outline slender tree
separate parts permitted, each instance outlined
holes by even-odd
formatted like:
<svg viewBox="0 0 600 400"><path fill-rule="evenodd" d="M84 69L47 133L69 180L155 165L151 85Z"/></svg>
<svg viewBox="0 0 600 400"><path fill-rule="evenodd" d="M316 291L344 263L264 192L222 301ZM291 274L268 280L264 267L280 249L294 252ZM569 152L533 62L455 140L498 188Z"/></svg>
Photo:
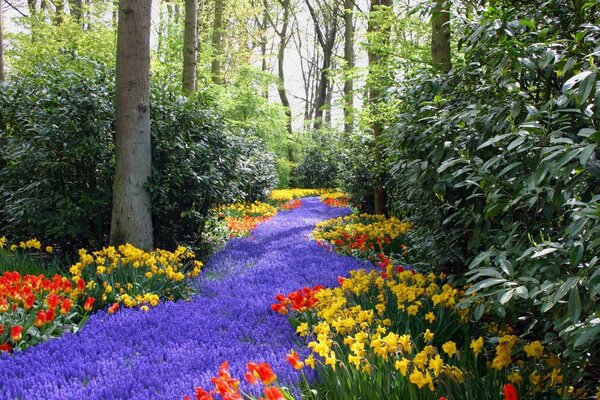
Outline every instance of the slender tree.
<svg viewBox="0 0 600 400"><path fill-rule="evenodd" d="M344 79L344 86L343 90L344 96L344 132L349 135L352 134L354 126L354 109L353 92L354 82L352 74L355 65L354 54L354 36L355 32L354 23L354 0L344 0L344 25L345 29L344 42L344 56L346 71Z"/></svg>
<svg viewBox="0 0 600 400"><path fill-rule="evenodd" d="M450 28L449 26L450 14L450 0L435 0L435 4L433 9L431 18L432 32L431 51L432 49L432 62L434 69L444 72L448 72L451 68Z"/></svg>
<svg viewBox="0 0 600 400"><path fill-rule="evenodd" d="M211 40L214 53L211 66L212 81L218 84L222 83L221 59L222 57L222 44L223 28L224 0L215 0L214 5L214 14L212 34L212 40Z"/></svg>
<svg viewBox="0 0 600 400"><path fill-rule="evenodd" d="M4 43L4 35L3 12L3 1L0 0L0 82L3 82L5 79L5 74L4 57L3 53Z"/></svg>
<svg viewBox="0 0 600 400"><path fill-rule="evenodd" d="M60 25L64 22L65 10L65 5L64 0L52 0L53 3L55 7L55 11L54 22L56 26Z"/></svg>
<svg viewBox="0 0 600 400"><path fill-rule="evenodd" d="M368 22L368 56L369 68L368 89L369 105L371 112L371 125L372 131L376 144L374 150L375 161L378 165L382 159L381 149L378 142L383 132L383 121L378 110L383 100L383 88L387 85L388 65L387 57L389 57L385 50L390 39L390 27L383 20L383 13L392 6L391 0L371 0ZM383 179L381 175L377 173L373 187L374 212L377 214L387 214L387 194L383 183Z"/></svg>
<svg viewBox="0 0 600 400"><path fill-rule="evenodd" d="M322 65L320 71L320 76L315 104L315 115L313 127L316 130L320 129L323 123L324 107L326 103L328 89L330 85L330 71L338 28L338 15L336 3L332 4L325 2L318 2L323 19L323 21L319 20L319 15L311 3L311 0L305 0L314 23L314 27L318 42L321 48L323 55Z"/></svg>
<svg viewBox="0 0 600 400"><path fill-rule="evenodd" d="M128 243L143 249L151 249L153 245L152 224L149 193L145 186L151 172L151 143L149 99L150 47L151 0L120 0L118 14L117 60L116 77L116 164L113 191L112 217L110 239L112 245Z"/></svg>
<svg viewBox="0 0 600 400"><path fill-rule="evenodd" d="M197 43L198 42L197 38L198 4L198 0L185 0L185 19L184 32L183 55L183 66L182 89L184 94L191 94L196 88L197 56L197 52L198 48Z"/></svg>
<svg viewBox="0 0 600 400"><path fill-rule="evenodd" d="M69 9L70 13L79 24L82 24L83 9L83 5L82 0L69 0Z"/></svg>
<svg viewBox="0 0 600 400"><path fill-rule="evenodd" d="M284 65L286 48L290 38L289 30L291 9L291 0L277 0L278 4L281 6L283 15L282 14L281 28L279 28L277 24L267 10L266 16L270 24L279 38L277 57L278 84L277 88L281 103L285 109L287 130L289 134L293 134L292 127L292 114L290 102L287 93L285 85L285 70ZM269 5L267 0L264 0L263 4L265 9L268 10Z"/></svg>

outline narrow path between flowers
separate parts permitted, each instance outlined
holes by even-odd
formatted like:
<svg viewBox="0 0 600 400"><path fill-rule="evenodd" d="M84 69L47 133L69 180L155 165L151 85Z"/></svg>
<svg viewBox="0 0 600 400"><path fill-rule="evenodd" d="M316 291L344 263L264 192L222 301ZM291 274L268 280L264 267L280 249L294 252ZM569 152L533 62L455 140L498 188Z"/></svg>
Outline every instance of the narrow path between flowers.
<svg viewBox="0 0 600 400"><path fill-rule="evenodd" d="M271 311L270 306L276 294L318 284L334 285L338 275L346 275L349 270L364 267L364 262L335 254L319 247L308 236L317 221L346 214L349 210L326 207L316 198L306 198L300 208L281 212L269 221L260 225L250 238L234 239L221 251L212 257L199 278L199 295L189 302L164 303L146 313L128 309L111 316L101 312L91 317L82 331L75 335L69 335L35 346L13 357L5 355L0 357L0 399L44 399L164 399L175 400L192 393L196 386L211 387L210 380L221 362L228 359L233 375L242 376L248 361L269 362L283 383L297 382L300 376L285 362L285 355L296 341L293 329L285 318Z"/></svg>

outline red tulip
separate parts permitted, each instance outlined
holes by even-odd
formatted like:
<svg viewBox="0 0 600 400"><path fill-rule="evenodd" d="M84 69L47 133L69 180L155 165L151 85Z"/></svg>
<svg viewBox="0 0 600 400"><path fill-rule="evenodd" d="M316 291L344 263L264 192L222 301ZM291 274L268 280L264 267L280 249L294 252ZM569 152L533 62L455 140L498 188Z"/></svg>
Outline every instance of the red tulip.
<svg viewBox="0 0 600 400"><path fill-rule="evenodd" d="M504 395L506 400L518 400L518 395L517 390L513 384L509 383L503 385L503 389Z"/></svg>

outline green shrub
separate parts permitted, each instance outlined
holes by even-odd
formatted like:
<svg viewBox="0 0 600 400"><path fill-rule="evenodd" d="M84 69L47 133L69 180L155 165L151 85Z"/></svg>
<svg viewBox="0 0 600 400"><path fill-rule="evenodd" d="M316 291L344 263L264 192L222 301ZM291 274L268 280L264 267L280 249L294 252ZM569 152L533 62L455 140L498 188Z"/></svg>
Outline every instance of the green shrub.
<svg viewBox="0 0 600 400"><path fill-rule="evenodd" d="M312 141L305 150L305 154L300 161L296 169L297 180L300 187L307 188L335 188L339 186L340 140L336 131L320 131L313 133Z"/></svg>
<svg viewBox="0 0 600 400"><path fill-rule="evenodd" d="M114 119L112 74L103 65L81 60L87 70L94 70L93 74L63 68L63 64L54 60L37 70L35 76L15 77L10 83L0 86L0 112L3 127L0 131L0 219L2 223L2 233L14 238L38 237L49 243L61 243L73 246L96 246L102 243L109 228L112 178L114 167L113 145Z"/></svg>
<svg viewBox="0 0 600 400"><path fill-rule="evenodd" d="M570 9L561 2L546 3L536 2L526 7L501 6L489 9L476 19L457 26L465 62L458 62L447 76L439 77L426 73L409 80L400 90L398 117L386 138L389 150L393 207L410 211L415 227L422 229L419 248L439 270L467 275L473 285L468 292L487 297L487 310L503 318L524 332L531 332L550 341L560 335L566 353L583 362L598 362L598 354L586 350L597 345L600 331L598 299L600 276L597 265L600 243L599 206L600 164L598 160L598 73L592 54L599 39L597 26L589 24L577 28L571 21L598 21L600 17L594 8Z"/></svg>

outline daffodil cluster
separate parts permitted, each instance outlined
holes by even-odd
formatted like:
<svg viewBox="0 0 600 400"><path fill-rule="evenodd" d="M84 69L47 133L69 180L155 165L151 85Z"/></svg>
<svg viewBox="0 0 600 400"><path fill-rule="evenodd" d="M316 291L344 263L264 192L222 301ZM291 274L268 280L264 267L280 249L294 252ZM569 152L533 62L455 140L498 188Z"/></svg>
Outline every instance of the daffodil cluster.
<svg viewBox="0 0 600 400"><path fill-rule="evenodd" d="M296 188L294 189L276 189L272 191L269 198L271 201L284 203L292 199L313 196L320 196L330 191L327 189L302 189Z"/></svg>
<svg viewBox="0 0 600 400"><path fill-rule="evenodd" d="M500 394L502 385L510 383L518 393L534 398L540 393L551 393L559 398L570 398L576 392L565 384L561 365L556 358L545 353L545 348L540 341L525 342L511 333L494 336L473 321L472 309L462 307L465 290L449 283L444 275L423 274L408 270L400 271L389 264L385 272L360 270L352 271L349 278L339 278L339 287L323 289L314 294L317 301L308 312L288 315L295 322L297 335L305 338L311 353L304 361L305 365L316 367L329 393L339 393L339 398L428 399L436 400L442 397L460 399L496 399L493 394L487 397L483 393L493 391Z"/></svg>
<svg viewBox="0 0 600 400"><path fill-rule="evenodd" d="M129 244L116 247L110 246L91 253L84 249L78 251L79 260L69 268L72 278L75 282L82 278L87 281L86 292L99 300L95 305L96 309L101 308L108 303L119 302L127 307L146 306L156 306L161 299L171 300L190 297L191 289L187 283L188 278L195 278L200 272L202 265L200 261L194 259L194 253L185 247L180 246L173 252L159 249L149 252L137 248Z"/></svg>

